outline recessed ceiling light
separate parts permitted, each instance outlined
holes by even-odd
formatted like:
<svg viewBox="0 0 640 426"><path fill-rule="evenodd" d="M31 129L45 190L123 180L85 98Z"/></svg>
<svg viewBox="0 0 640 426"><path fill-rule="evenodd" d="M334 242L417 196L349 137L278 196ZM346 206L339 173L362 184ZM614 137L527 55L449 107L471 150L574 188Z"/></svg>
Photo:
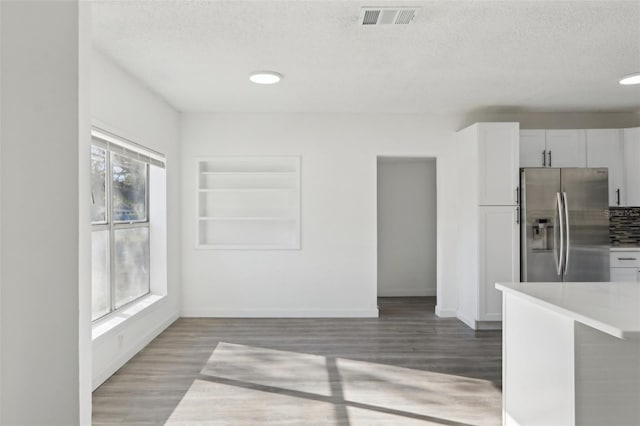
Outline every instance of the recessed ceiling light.
<svg viewBox="0 0 640 426"><path fill-rule="evenodd" d="M640 84L640 73L636 73L628 75L627 75L622 78L619 82L621 85L633 85Z"/></svg>
<svg viewBox="0 0 640 426"><path fill-rule="evenodd" d="M271 71L255 71L257 72L252 72L249 76L250 81L257 84L273 84L277 83L281 80L283 76L279 73Z"/></svg>

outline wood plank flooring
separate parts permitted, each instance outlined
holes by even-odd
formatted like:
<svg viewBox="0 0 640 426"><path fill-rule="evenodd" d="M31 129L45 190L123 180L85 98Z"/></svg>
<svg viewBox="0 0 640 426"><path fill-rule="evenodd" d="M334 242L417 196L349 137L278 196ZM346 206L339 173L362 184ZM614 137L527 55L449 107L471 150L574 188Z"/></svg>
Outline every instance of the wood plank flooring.
<svg viewBox="0 0 640 426"><path fill-rule="evenodd" d="M435 298L380 298L380 317L376 319L179 319L93 393L93 425L370 425L499 425L501 421L501 333L497 331L474 332L456 319L440 319L433 314Z"/></svg>

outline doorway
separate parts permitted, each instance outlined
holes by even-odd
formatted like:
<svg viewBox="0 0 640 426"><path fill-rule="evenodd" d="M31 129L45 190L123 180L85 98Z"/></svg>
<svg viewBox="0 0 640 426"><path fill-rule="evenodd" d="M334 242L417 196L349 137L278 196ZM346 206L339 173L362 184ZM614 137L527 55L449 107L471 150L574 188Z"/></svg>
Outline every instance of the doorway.
<svg viewBox="0 0 640 426"><path fill-rule="evenodd" d="M411 305L411 298L432 298L429 302L435 304L437 274L436 269L437 201L436 194L436 159L429 157L383 157L377 157L377 298L407 298L406 304ZM393 303L397 307L405 303Z"/></svg>

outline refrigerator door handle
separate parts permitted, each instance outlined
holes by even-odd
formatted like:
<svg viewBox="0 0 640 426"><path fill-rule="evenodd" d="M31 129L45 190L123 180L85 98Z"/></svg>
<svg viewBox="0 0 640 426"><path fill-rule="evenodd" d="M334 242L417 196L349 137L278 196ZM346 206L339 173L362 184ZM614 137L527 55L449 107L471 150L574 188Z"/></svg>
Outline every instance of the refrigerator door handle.
<svg viewBox="0 0 640 426"><path fill-rule="evenodd" d="M561 276L563 267L564 257L564 223L562 211L562 204L561 195L558 191L556 194L556 206L554 218L554 259L556 264L557 274ZM556 236L559 234L559 251L558 248L558 244Z"/></svg>
<svg viewBox="0 0 640 426"><path fill-rule="evenodd" d="M565 256L564 265L565 275L568 271L569 267L569 262L570 240L570 232L569 230L570 226L568 212L568 201L566 192L563 192L563 202L565 218L566 239Z"/></svg>

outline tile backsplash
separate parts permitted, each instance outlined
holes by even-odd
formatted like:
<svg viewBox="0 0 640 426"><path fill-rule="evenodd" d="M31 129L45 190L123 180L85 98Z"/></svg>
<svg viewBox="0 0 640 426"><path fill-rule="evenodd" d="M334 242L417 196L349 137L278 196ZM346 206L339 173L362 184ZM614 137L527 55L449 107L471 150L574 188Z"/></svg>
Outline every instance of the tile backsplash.
<svg viewBox="0 0 640 426"><path fill-rule="evenodd" d="M610 235L610 244L616 246L640 246L640 207L610 207L609 211Z"/></svg>

